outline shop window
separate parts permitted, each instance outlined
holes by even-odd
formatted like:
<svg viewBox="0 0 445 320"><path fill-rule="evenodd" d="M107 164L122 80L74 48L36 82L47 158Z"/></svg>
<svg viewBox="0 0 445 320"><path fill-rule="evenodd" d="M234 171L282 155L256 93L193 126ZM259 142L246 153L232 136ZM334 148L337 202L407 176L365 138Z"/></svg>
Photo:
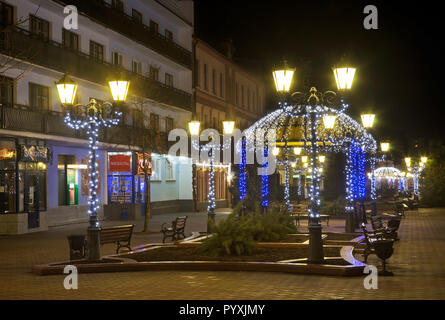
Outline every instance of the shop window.
<svg viewBox="0 0 445 320"><path fill-rule="evenodd" d="M78 198L79 188L79 172L77 171L81 169L80 165L76 165L76 159L74 155L58 155L58 202L59 206L75 205L79 204Z"/></svg>
<svg viewBox="0 0 445 320"><path fill-rule="evenodd" d="M132 153L121 153L109 152L108 157L108 193L109 203L133 203L133 181L134 177L132 174Z"/></svg>
<svg viewBox="0 0 445 320"><path fill-rule="evenodd" d="M153 159L152 160L152 170L151 181L160 181L162 180L161 169L161 159L159 158L155 158Z"/></svg>

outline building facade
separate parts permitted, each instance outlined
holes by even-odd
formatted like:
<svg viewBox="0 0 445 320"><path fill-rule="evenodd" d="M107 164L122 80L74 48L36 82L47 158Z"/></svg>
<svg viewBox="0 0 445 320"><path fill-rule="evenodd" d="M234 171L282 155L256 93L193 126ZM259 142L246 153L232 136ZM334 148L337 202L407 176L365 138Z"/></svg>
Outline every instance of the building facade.
<svg viewBox="0 0 445 320"><path fill-rule="evenodd" d="M64 124L64 111L59 101L55 83L67 72L78 84L76 103L87 104L91 98L101 101L113 101L107 86L107 80L123 75L130 80L130 90L121 120L118 126L101 130L99 140L98 161L100 178L99 197L101 205L100 216L104 216L103 205L130 205L140 202L144 191L143 180L137 173L137 153L142 151L141 136L150 136L153 143L145 148L153 155L153 169L158 175L151 181L151 196L154 211L176 211L192 203L192 192L189 187L192 178L190 161L179 157L162 156L168 151L167 133L173 128L186 128L191 117L193 1L157 0L97 0L91 1L69 0L0 0L0 6L0 181L0 234L22 233L43 230L51 226L75 222L88 221L87 207L89 176L87 168L88 142L85 130L72 130ZM72 11L64 11L66 5L74 5L78 13L78 28L64 29L64 20ZM120 166L114 164L114 159L119 159Z"/></svg>
<svg viewBox="0 0 445 320"><path fill-rule="evenodd" d="M209 128L218 129L222 134L222 120L234 120L236 128L244 130L264 115L265 105L265 86L260 80L237 65L232 59L230 42L226 54L221 53L202 40L195 39L195 60L194 67L195 75L194 79L196 100L196 117L200 121L202 129ZM217 206L224 207L230 205L231 195L228 189L231 180L230 165L224 164L217 168L215 176L215 182ZM196 172L197 190L197 201L201 209L206 208L208 184L207 186L208 167L203 163L198 163Z"/></svg>

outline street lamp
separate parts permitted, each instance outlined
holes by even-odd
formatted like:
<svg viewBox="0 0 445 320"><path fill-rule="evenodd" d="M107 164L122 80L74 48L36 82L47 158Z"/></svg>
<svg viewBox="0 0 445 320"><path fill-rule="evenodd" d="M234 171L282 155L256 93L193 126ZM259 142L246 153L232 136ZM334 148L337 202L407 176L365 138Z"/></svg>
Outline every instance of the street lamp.
<svg viewBox="0 0 445 320"><path fill-rule="evenodd" d="M375 114L362 114L361 117L362 123L365 128L372 128L375 118Z"/></svg>
<svg viewBox="0 0 445 320"><path fill-rule="evenodd" d="M409 157L405 157L405 158L404 160L407 168L410 168L411 164L411 158Z"/></svg>
<svg viewBox="0 0 445 320"><path fill-rule="evenodd" d="M277 69L273 71L274 83L275 83L276 91L279 93L287 93L289 92L295 70L295 68L291 68L287 66L287 62L285 59L284 63L284 67L282 68Z"/></svg>
<svg viewBox="0 0 445 320"><path fill-rule="evenodd" d="M333 70L338 89L339 90L347 90L351 89L354 77L356 70L356 68L350 67L334 67Z"/></svg>
<svg viewBox="0 0 445 320"><path fill-rule="evenodd" d="M383 152L388 152L390 147L390 143L388 142L382 142L380 145L382 153Z"/></svg>
<svg viewBox="0 0 445 320"><path fill-rule="evenodd" d="M57 88L60 101L66 110L65 123L70 127L76 130L86 128L89 139L89 168L90 172L89 207L88 213L90 217L87 232L87 259L90 261L96 261L100 260L100 223L98 219L97 212L99 208L99 201L97 195L97 189L99 181L99 173L97 170L97 157L96 153L100 127L110 127L118 124L122 113L116 110L112 104L108 102L100 103L91 98L87 105L75 104L74 103L78 85L66 73L61 80L56 83ZM129 81L122 79L110 81L109 85L114 102L125 102L129 87Z"/></svg>

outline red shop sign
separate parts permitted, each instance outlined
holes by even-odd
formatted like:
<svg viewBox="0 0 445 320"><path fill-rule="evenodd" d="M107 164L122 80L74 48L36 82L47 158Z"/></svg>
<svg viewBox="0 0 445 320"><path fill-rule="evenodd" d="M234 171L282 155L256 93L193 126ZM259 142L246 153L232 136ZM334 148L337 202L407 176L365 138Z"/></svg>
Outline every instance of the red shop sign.
<svg viewBox="0 0 445 320"><path fill-rule="evenodd" d="M131 156L127 155L110 155L109 158L109 172L131 172Z"/></svg>

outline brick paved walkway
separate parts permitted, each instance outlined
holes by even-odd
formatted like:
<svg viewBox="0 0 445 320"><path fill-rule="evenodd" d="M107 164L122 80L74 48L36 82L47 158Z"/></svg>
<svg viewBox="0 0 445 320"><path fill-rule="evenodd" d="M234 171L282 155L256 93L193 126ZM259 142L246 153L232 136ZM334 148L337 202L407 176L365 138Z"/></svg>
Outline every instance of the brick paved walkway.
<svg viewBox="0 0 445 320"><path fill-rule="evenodd" d="M79 290L64 290L63 285L64 276L37 276L30 273L31 265L49 262L66 260L68 255L67 234L84 232L86 225L58 227L45 232L15 236L0 236L0 299L204 299L445 299L445 257L443 249L445 245L445 209L422 209L418 212L408 212L402 223L399 234L401 239L395 246L395 252L388 264L388 269L395 273L395 277L379 277L379 290L364 290L362 277L354 278L312 276L276 273L234 272L203 272L169 271L121 273L87 274L79 274ZM187 232L205 230L205 214L191 214ZM135 235L133 245L159 241L161 235L157 232L149 235ZM163 222L172 220L175 215L159 215L153 217L151 230L157 231ZM331 226L323 229L342 231L344 222L332 220ZM103 247L103 254L113 253L113 245ZM369 264L379 264L378 259L371 255L369 259ZM105 225L122 224L122 222L106 222ZM136 232L142 228L142 224L136 223ZM226 213L220 212L217 217L222 217Z"/></svg>

